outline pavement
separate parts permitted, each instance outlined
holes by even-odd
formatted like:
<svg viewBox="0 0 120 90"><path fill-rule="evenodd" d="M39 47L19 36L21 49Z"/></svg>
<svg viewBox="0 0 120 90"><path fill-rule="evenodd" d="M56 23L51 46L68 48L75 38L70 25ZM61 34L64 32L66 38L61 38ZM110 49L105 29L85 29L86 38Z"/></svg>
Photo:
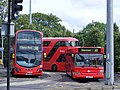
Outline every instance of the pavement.
<svg viewBox="0 0 120 90"><path fill-rule="evenodd" d="M0 69L3 69L4 67L4 65L2 64L0 64Z"/></svg>
<svg viewBox="0 0 120 90"><path fill-rule="evenodd" d="M84 85L80 86L82 87L74 88L69 88L69 86L67 87L68 86L64 87L60 86L53 88L40 89L42 87L39 87L39 89L31 89L29 87L29 90L120 90L120 80L118 80L119 77L120 79L120 72L117 79L116 77L115 76L115 80L117 80L115 84L116 85L104 85L100 84L102 85L97 85L97 84L92 86L90 85L86 85L88 86ZM4 65L0 65L0 73L4 73L7 72L7 68L4 68ZM18 87L12 87L14 86L10 87L10 90L22 90L20 89L25 90L27 90L22 87L20 88L19 86L19 89L15 89ZM4 90L2 89L6 90L6 87L2 88L0 86L0 90ZM104 82L105 82L105 81L104 80Z"/></svg>

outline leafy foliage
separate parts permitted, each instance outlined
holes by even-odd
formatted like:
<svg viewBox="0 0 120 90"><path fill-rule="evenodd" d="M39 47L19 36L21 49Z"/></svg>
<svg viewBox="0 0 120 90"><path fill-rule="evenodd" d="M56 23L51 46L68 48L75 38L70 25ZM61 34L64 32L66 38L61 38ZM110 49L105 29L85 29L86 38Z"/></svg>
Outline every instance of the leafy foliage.
<svg viewBox="0 0 120 90"><path fill-rule="evenodd" d="M0 0L0 26L2 22L3 21L4 21L7 15L7 0Z"/></svg>
<svg viewBox="0 0 120 90"><path fill-rule="evenodd" d="M50 14L48 14L48 15L40 13L36 13L32 14L32 23L30 26L29 21L29 14L20 15L19 19L15 21L14 21L16 26L16 30L27 29L27 28L32 29L38 30L42 32L43 32L44 37L59 37L68 36L67 34L71 35L71 32L66 29L65 27L60 24L61 21L63 21L54 15Z"/></svg>
<svg viewBox="0 0 120 90"><path fill-rule="evenodd" d="M104 47L106 50L106 30L105 32L106 25L103 23L97 22L93 22L95 23L90 23L82 30L74 35L74 37L78 38L81 42L81 46L97 46ZM118 71L120 71L120 33L119 28L115 22L114 25L114 59L115 65L114 63L116 73Z"/></svg>
<svg viewBox="0 0 120 90"><path fill-rule="evenodd" d="M115 22L114 24L114 64L115 62L114 67L115 67L115 71L120 71L120 35L119 28Z"/></svg>
<svg viewBox="0 0 120 90"><path fill-rule="evenodd" d="M76 34L76 38L77 36L81 42L82 40L82 44L84 41L84 46L99 46L104 47L105 45L104 41L105 43L105 24L98 22L93 22L95 23L90 23L81 31Z"/></svg>
<svg viewBox="0 0 120 90"><path fill-rule="evenodd" d="M32 24L29 23L29 14L21 14L19 18L17 18L19 19L14 21L15 25L15 31L19 30L28 29L34 29L43 32L44 37L68 37L72 36L80 40L80 45L83 46L98 46L105 47L106 45L106 29L105 31L106 25L103 23L98 22L90 23L82 30L77 33L72 33L59 23L63 20L52 14L48 14L38 13L33 13L32 16ZM120 33L119 28L115 22L114 24L114 48L115 66L115 71L120 71ZM7 16L7 0L1 0L0 3L0 26L2 22L5 21L5 20ZM6 47L7 47L7 39L4 39L4 47ZM5 48L5 58L7 55L7 49ZM12 41L11 43L13 43Z"/></svg>

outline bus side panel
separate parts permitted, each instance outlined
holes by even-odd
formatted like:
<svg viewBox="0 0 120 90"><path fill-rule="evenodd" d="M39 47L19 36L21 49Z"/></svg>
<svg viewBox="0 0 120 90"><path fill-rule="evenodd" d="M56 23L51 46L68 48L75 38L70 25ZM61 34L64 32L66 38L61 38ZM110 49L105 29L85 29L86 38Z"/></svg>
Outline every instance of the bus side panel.
<svg viewBox="0 0 120 90"><path fill-rule="evenodd" d="M64 55L66 51L66 48L68 47L63 47L61 48L62 47L58 48L56 52L54 53L52 57L47 60L44 59L43 70L52 70L52 66L55 65L57 66L57 71L65 71L65 57L61 57L61 54ZM45 51L46 53L47 48ZM48 57L47 56L47 58L48 58Z"/></svg>
<svg viewBox="0 0 120 90"><path fill-rule="evenodd" d="M65 65L66 73L67 74L70 76L71 76L72 66L72 59L70 55L67 55L66 57L66 61Z"/></svg>
<svg viewBox="0 0 120 90"><path fill-rule="evenodd" d="M51 70L51 66L52 66L51 62L47 61L44 60L43 65L43 70Z"/></svg>
<svg viewBox="0 0 120 90"><path fill-rule="evenodd" d="M54 62L57 66L57 71L65 71L65 54L67 47L59 47L56 52L51 59L55 61Z"/></svg>

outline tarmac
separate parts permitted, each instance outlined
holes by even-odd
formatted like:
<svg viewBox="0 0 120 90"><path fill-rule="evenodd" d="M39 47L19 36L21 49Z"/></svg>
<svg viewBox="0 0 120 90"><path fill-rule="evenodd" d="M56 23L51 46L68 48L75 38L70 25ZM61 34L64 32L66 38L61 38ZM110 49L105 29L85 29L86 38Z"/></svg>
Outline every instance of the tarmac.
<svg viewBox="0 0 120 90"><path fill-rule="evenodd" d="M79 88L68 88L68 87L55 87L55 88L43 89L43 90L120 90L120 81L118 81L115 83L115 85L103 85L102 87L101 85L95 85L95 86L84 86ZM4 73L7 72L7 68L4 68L4 65L2 65L0 64L0 73ZM12 86L10 90L14 90L14 89L12 89ZM22 90L24 90L23 88L21 88ZM31 90L33 90L32 88ZM119 75L120 76L120 75ZM20 89L20 88L19 89ZM0 89L1 90L1 89ZM40 90L41 90L41 89Z"/></svg>

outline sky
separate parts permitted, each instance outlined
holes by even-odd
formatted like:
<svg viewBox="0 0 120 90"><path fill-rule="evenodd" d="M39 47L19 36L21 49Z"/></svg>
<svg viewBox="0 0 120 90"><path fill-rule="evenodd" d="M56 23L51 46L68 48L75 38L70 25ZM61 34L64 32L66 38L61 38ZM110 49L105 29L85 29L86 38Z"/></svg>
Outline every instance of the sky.
<svg viewBox="0 0 120 90"><path fill-rule="evenodd" d="M48 14L53 13L51 14L55 15L62 20L61 24L63 25L72 32L74 28L75 32L77 32L83 29L88 24L93 22L91 21L98 21L106 24L106 20L107 20L106 16L107 4L107 0L31 0L31 10L32 13L36 13L36 12ZM113 21L114 23L115 21L120 28L120 0L113 0ZM23 4L23 10L19 13L24 14L29 14L29 2L30 0L23 0L22 6Z"/></svg>

